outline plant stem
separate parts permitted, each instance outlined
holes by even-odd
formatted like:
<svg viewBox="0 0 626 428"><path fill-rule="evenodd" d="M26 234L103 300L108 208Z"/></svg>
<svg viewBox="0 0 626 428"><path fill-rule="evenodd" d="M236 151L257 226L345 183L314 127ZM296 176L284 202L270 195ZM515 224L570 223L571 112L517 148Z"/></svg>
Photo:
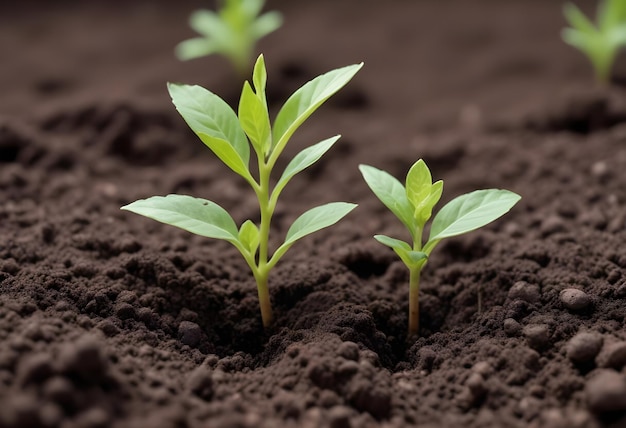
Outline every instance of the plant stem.
<svg viewBox="0 0 626 428"><path fill-rule="evenodd" d="M263 159L259 159L259 187L257 193L256 191L259 204L261 221L259 231L259 248L257 266L255 277L257 284L259 300L263 324L266 328L271 324L273 317L269 292L268 285L269 270L267 265L269 249L269 241L270 225L274 210L274 204L270 203L270 196L269 192L271 167L266 164Z"/></svg>
<svg viewBox="0 0 626 428"><path fill-rule="evenodd" d="M258 295L262 319L263 324L264 328L268 328L271 324L273 320L273 313L271 305L270 296L268 286L268 281L269 271L265 269L265 270L259 272L255 277L257 283Z"/></svg>
<svg viewBox="0 0 626 428"><path fill-rule="evenodd" d="M414 267L410 267L410 277L409 284L410 288L409 297L409 308L408 337L417 336L419 329L419 286L421 266Z"/></svg>

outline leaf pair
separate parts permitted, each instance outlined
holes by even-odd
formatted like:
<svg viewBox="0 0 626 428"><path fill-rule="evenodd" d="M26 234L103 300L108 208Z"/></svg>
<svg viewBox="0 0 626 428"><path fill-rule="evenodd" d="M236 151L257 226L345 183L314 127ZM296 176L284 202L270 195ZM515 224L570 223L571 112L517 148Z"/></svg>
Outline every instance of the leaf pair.
<svg viewBox="0 0 626 428"><path fill-rule="evenodd" d="M186 40L177 45L175 52L179 59L184 60L193 59L214 54L220 54L228 58L240 75L245 75L251 62L254 48L258 40L278 29L282 24L283 18L279 12L273 11L260 15L265 0L225 0L221 9L216 13L209 10L197 10L190 15L189 25L202 36Z"/></svg>
<svg viewBox="0 0 626 428"><path fill-rule="evenodd" d="M597 80L603 83L608 83L613 63L619 49L626 45L626 0L604 0L599 5L595 24L588 19L576 5L569 3L564 6L564 16L572 28L565 28L562 32L562 37L565 42L575 47L584 53L592 63Z"/></svg>

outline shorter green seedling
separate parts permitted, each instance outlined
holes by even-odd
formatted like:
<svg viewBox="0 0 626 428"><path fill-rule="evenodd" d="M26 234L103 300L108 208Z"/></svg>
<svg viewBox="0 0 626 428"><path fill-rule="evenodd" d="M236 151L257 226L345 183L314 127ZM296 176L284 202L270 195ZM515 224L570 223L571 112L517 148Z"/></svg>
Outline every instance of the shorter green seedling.
<svg viewBox="0 0 626 428"><path fill-rule="evenodd" d="M218 96L199 86L168 84L169 93L179 113L204 144L225 164L250 184L258 200L260 212L260 226L248 219L239 228L225 209L208 200L181 195L158 196L136 201L121 208L205 237L225 240L239 250L251 270L256 281L263 324L268 327L273 319L268 286L268 278L270 271L295 242L310 234L334 224L355 208L355 204L340 202L329 203L310 209L297 218L288 229L284 242L270 255L269 242L270 226L280 193L294 176L316 162L340 137L335 136L304 149L291 160L272 187L271 174L288 141L303 122L329 98L350 81L363 64L356 64L331 71L315 78L296 91L279 110L272 127L270 121L265 91L267 78L264 57L260 55L254 67L252 85L245 81L239 104L238 115ZM249 167L250 145L255 150L258 167L258 178L254 177Z"/></svg>
<svg viewBox="0 0 626 428"><path fill-rule="evenodd" d="M571 27L563 29L562 37L565 42L577 48L587 56L593 67L596 78L601 84L606 84L610 81L611 71L615 58L619 50L626 45L626 0L604 0L599 3L595 24L588 19L576 5L567 2L564 7L564 15Z"/></svg>
<svg viewBox="0 0 626 428"><path fill-rule="evenodd" d="M281 14L276 11L267 12L259 16L264 4L264 0L223 0L222 7L217 13L204 9L195 11L191 14L189 22L191 27L202 36L183 41L176 46L175 53L180 60L187 60L215 54L219 54L228 58L239 75L244 77L248 74L253 58L255 46L260 39L278 29L282 24L283 19Z"/></svg>
<svg viewBox="0 0 626 428"><path fill-rule="evenodd" d="M424 228L442 194L443 188L443 181L432 182L431 173L424 161L420 159L410 169L406 178L406 186L387 172L365 165L360 165L360 170L368 186L387 208L391 210L407 228L412 239L412 245L401 240L378 234L374 238L381 243L392 248L408 268L410 273L409 313L408 336L417 335L419 328L419 288L420 274L434 248L443 239L463 234L479 228L497 219L509 211L522 197L507 190L493 189L479 190L457 197L444 206L435 216L431 225L429 239L423 244Z"/></svg>

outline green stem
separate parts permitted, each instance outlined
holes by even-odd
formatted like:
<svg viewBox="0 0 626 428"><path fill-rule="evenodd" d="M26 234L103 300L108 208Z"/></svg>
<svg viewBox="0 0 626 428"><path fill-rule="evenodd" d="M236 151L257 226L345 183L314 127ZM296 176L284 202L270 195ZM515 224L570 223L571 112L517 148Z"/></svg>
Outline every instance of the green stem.
<svg viewBox="0 0 626 428"><path fill-rule="evenodd" d="M259 186L256 192L259 204L260 210L261 221L259 229L259 250L258 255L257 268L254 276L257 283L258 293L261 312L264 327L268 327L271 323L273 318L269 292L268 287L268 280L270 269L268 265L269 241L270 225L274 210L275 204L271 203L269 193L271 168L260 157L259 162Z"/></svg>
<svg viewBox="0 0 626 428"><path fill-rule="evenodd" d="M410 268L410 277L409 284L410 288L409 297L409 312L408 333L407 335L409 338L417 335L419 330L419 287L421 266Z"/></svg>
<svg viewBox="0 0 626 428"><path fill-rule="evenodd" d="M257 283L258 295L262 319L263 324L264 328L268 328L272 324L273 318L273 314L268 286L268 282L269 270L266 269L258 271L255 277Z"/></svg>

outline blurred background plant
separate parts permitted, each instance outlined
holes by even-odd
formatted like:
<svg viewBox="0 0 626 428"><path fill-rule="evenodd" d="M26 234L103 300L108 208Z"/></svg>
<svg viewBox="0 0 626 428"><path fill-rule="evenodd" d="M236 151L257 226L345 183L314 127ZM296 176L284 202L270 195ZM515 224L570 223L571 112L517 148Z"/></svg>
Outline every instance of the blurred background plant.
<svg viewBox="0 0 626 428"><path fill-rule="evenodd" d="M196 10L190 16L188 25L201 36L183 41L176 46L175 53L180 60L189 60L215 54L222 55L228 59L238 74L244 78L249 74L255 54L255 46L259 40L282 26L283 18L280 12L272 11L261 14L265 0L221 0L221 6L217 12L205 9Z"/></svg>
<svg viewBox="0 0 626 428"><path fill-rule="evenodd" d="M564 7L564 15L571 27L563 29L562 34L563 40L583 52L591 62L594 69L596 80L602 84L606 84L610 82L613 64L619 50L626 45L626 0L602 0L598 6L595 25L575 4L567 3Z"/></svg>

